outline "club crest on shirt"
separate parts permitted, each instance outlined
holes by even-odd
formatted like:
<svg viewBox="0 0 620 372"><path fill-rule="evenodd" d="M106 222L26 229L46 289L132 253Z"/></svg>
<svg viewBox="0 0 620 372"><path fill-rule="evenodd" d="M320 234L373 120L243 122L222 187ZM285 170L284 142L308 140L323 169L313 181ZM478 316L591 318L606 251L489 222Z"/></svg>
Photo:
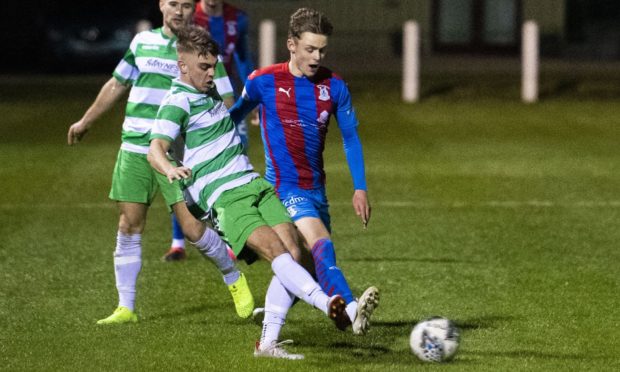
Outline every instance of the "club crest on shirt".
<svg viewBox="0 0 620 372"><path fill-rule="evenodd" d="M329 87L325 85L317 85L317 87L319 90L319 100L326 101L330 100Z"/></svg>

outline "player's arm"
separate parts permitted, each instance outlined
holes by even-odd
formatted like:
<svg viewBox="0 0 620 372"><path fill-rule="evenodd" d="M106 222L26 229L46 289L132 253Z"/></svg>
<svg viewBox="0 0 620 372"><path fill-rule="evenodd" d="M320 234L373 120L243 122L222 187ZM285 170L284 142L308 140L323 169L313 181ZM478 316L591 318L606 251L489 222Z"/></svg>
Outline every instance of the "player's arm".
<svg viewBox="0 0 620 372"><path fill-rule="evenodd" d="M370 203L368 199L365 172L365 167L362 146L357 130L358 122L355 112L351 102L351 97L348 89L343 80L333 80L338 83L333 86L336 102L336 110L335 115L342 134L346 158L353 181L354 191L352 202L355 212L361 219L365 228L370 219L371 213Z"/></svg>
<svg viewBox="0 0 620 372"><path fill-rule="evenodd" d="M181 126L187 126L189 119L189 103L181 99L177 99L167 96L162 103L156 117L156 119L151 130L149 151L147 157L150 164L156 171L166 176L171 183L176 180L188 178L191 176L191 169L184 166L176 167L168 158L167 154L173 141L180 135Z"/></svg>
<svg viewBox="0 0 620 372"><path fill-rule="evenodd" d="M245 84L248 76L254 69L254 65L252 55L250 48L248 32L249 28L249 17L243 12L239 18L239 36L235 50L234 56L236 65L243 84ZM250 117L249 123L255 126L258 126L260 122L259 117L259 112L257 106L249 113Z"/></svg>
<svg viewBox="0 0 620 372"><path fill-rule="evenodd" d="M241 96L229 109L229 113L232 119L236 124L240 122L244 119L250 114L250 123L253 125L259 125L259 119L258 106L260 102L251 100L244 89L244 91Z"/></svg>
<svg viewBox="0 0 620 372"><path fill-rule="evenodd" d="M152 138L150 144L149 150L147 158L152 167L157 171L167 177L171 184L173 181L187 178L191 176L191 170L188 168L183 166L179 167L175 167L170 161L167 156L167 153L170 148L170 140L163 138Z"/></svg>
<svg viewBox="0 0 620 372"><path fill-rule="evenodd" d="M99 119L103 114L109 110L123 97L124 97L130 86L131 85L124 85L114 77L113 77L105 83L98 94L95 100L87 110L81 119L70 126L67 137L69 146L78 143L88 131L95 121Z"/></svg>
<svg viewBox="0 0 620 372"><path fill-rule="evenodd" d="M365 167L362 146L357 130L357 126L341 128L345 153L349 169L353 180L354 190L354 194L352 200L353 208L362 221L365 228L368 223L371 215L371 207L368 199L365 172Z"/></svg>
<svg viewBox="0 0 620 372"><path fill-rule="evenodd" d="M233 96L229 96L231 97L223 97L223 102L227 109L233 106L235 102Z"/></svg>
<svg viewBox="0 0 620 372"><path fill-rule="evenodd" d="M256 71L251 74L245 82L243 91L240 97L229 111L231 117L234 122L237 123L244 119L252 110L256 108L259 103L261 103L262 95L260 83L256 75Z"/></svg>
<svg viewBox="0 0 620 372"><path fill-rule="evenodd" d="M254 66L250 50L248 33L249 27L249 20L247 14L243 13L239 17L239 35L233 56L235 59L235 64L243 84L245 84L248 75L254 70Z"/></svg>
<svg viewBox="0 0 620 372"><path fill-rule="evenodd" d="M254 102L248 100L242 96L235 103L229 110L230 115L233 121L237 123L244 119L258 104L258 102Z"/></svg>
<svg viewBox="0 0 620 372"><path fill-rule="evenodd" d="M132 41L130 46L121 60L116 67L113 73L113 77L104 84L95 100L79 121L70 126L67 137L69 146L75 144L81 140L88 131L95 121L99 119L102 115L113 107L127 92L139 74L138 68L135 62L135 52L138 35Z"/></svg>

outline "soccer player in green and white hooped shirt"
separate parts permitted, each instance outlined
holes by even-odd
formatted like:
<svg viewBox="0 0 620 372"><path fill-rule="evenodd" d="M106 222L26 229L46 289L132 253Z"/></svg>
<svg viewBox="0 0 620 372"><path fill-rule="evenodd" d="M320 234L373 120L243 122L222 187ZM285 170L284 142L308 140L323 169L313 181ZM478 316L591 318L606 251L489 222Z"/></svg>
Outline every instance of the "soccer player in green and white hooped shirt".
<svg viewBox="0 0 620 372"><path fill-rule="evenodd" d="M151 133L151 141L148 159L152 166L171 182L184 179L186 196L194 205L194 211L200 219L205 212L212 211L218 221L218 226L239 258L246 259L252 252L271 262L274 275L267 291L265 302L286 311L295 296L321 310L333 320L339 329L344 330L350 323L344 299L339 295L329 297L312 277L295 259L299 259L301 252L297 244L297 234L288 213L276 195L274 188L254 171L244 150L239 134L222 100L214 88L213 78L217 60L218 47L205 30L194 25L179 32L177 45L179 61L180 77L174 80L170 91L163 100ZM278 342L278 337L285 317L273 317L266 311L261 338L254 351L254 356L293 359L302 359L303 355L288 353L281 345L290 341ZM184 166L175 166L167 160L166 154L172 141L179 136L183 136L185 140ZM196 226L194 219L181 203L174 206L180 223L185 228L187 224Z"/></svg>
<svg viewBox="0 0 620 372"><path fill-rule="evenodd" d="M80 141L95 121L111 108L130 90L122 133L122 142L113 174L110 198L116 201L120 212L114 262L119 303L113 314L97 323L106 324L137 322L137 316L134 309L137 277L141 268L141 236L145 226L147 211L157 191L161 191L167 205L172 208L177 204L185 204L179 183L172 183L152 169L147 160L150 131L161 102L171 84L172 79L178 75L176 48L176 34L191 21L194 9L194 0L160 0L159 4L163 17L163 27L142 32L135 36L125 56L114 71L113 76L101 89L95 101L80 120L70 127L68 133L68 143L72 145ZM233 296L237 314L245 319L251 315L254 305L254 301L245 279L227 253L225 244L213 230L193 230L193 234L185 235L207 257L214 262L222 274Z"/></svg>

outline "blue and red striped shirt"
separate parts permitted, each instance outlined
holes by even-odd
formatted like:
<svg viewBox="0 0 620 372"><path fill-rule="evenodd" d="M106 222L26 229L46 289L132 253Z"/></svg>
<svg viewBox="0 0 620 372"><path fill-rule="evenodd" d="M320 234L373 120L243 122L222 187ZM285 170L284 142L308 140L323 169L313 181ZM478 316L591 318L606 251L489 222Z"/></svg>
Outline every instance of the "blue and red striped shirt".
<svg viewBox="0 0 620 372"><path fill-rule="evenodd" d="M218 44L220 48L220 52L227 72L231 80L235 87L235 92L240 91L248 75L254 68L249 47L248 38L249 21L248 16L245 12L225 2L222 4L223 12L222 16L209 16L203 8L201 2L197 2L194 15L194 23L206 29L210 32L211 36Z"/></svg>
<svg viewBox="0 0 620 372"><path fill-rule="evenodd" d="M322 66L312 79L305 77L295 77L289 70L288 63L281 63L254 71L248 78L242 96L231 110L231 115L237 123L256 105L261 104L261 133L263 141L266 161L266 173L265 178L279 190L281 186L292 186L304 189L316 189L325 186L325 175L323 163L323 153L330 117L334 115L342 133L348 162L353 179L355 189L366 190L363 154L357 131L358 121L356 117L347 85L340 77Z"/></svg>

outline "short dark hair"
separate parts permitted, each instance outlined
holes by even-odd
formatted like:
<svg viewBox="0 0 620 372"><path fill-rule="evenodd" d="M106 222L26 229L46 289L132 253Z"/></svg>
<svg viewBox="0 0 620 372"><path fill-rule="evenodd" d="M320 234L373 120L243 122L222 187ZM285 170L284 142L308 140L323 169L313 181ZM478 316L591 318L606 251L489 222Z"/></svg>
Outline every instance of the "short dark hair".
<svg viewBox="0 0 620 372"><path fill-rule="evenodd" d="M193 25L188 25L188 26L180 28L177 33L177 51L180 53L196 53L200 56L205 56L209 54L217 57L219 53L219 48L216 42L211 37L209 32L205 29L201 27Z"/></svg>
<svg viewBox="0 0 620 372"><path fill-rule="evenodd" d="M291 38L300 38L302 33L307 32L328 36L332 35L333 26L330 20L325 15L318 11L310 8L300 8L291 15L289 24L288 37Z"/></svg>

